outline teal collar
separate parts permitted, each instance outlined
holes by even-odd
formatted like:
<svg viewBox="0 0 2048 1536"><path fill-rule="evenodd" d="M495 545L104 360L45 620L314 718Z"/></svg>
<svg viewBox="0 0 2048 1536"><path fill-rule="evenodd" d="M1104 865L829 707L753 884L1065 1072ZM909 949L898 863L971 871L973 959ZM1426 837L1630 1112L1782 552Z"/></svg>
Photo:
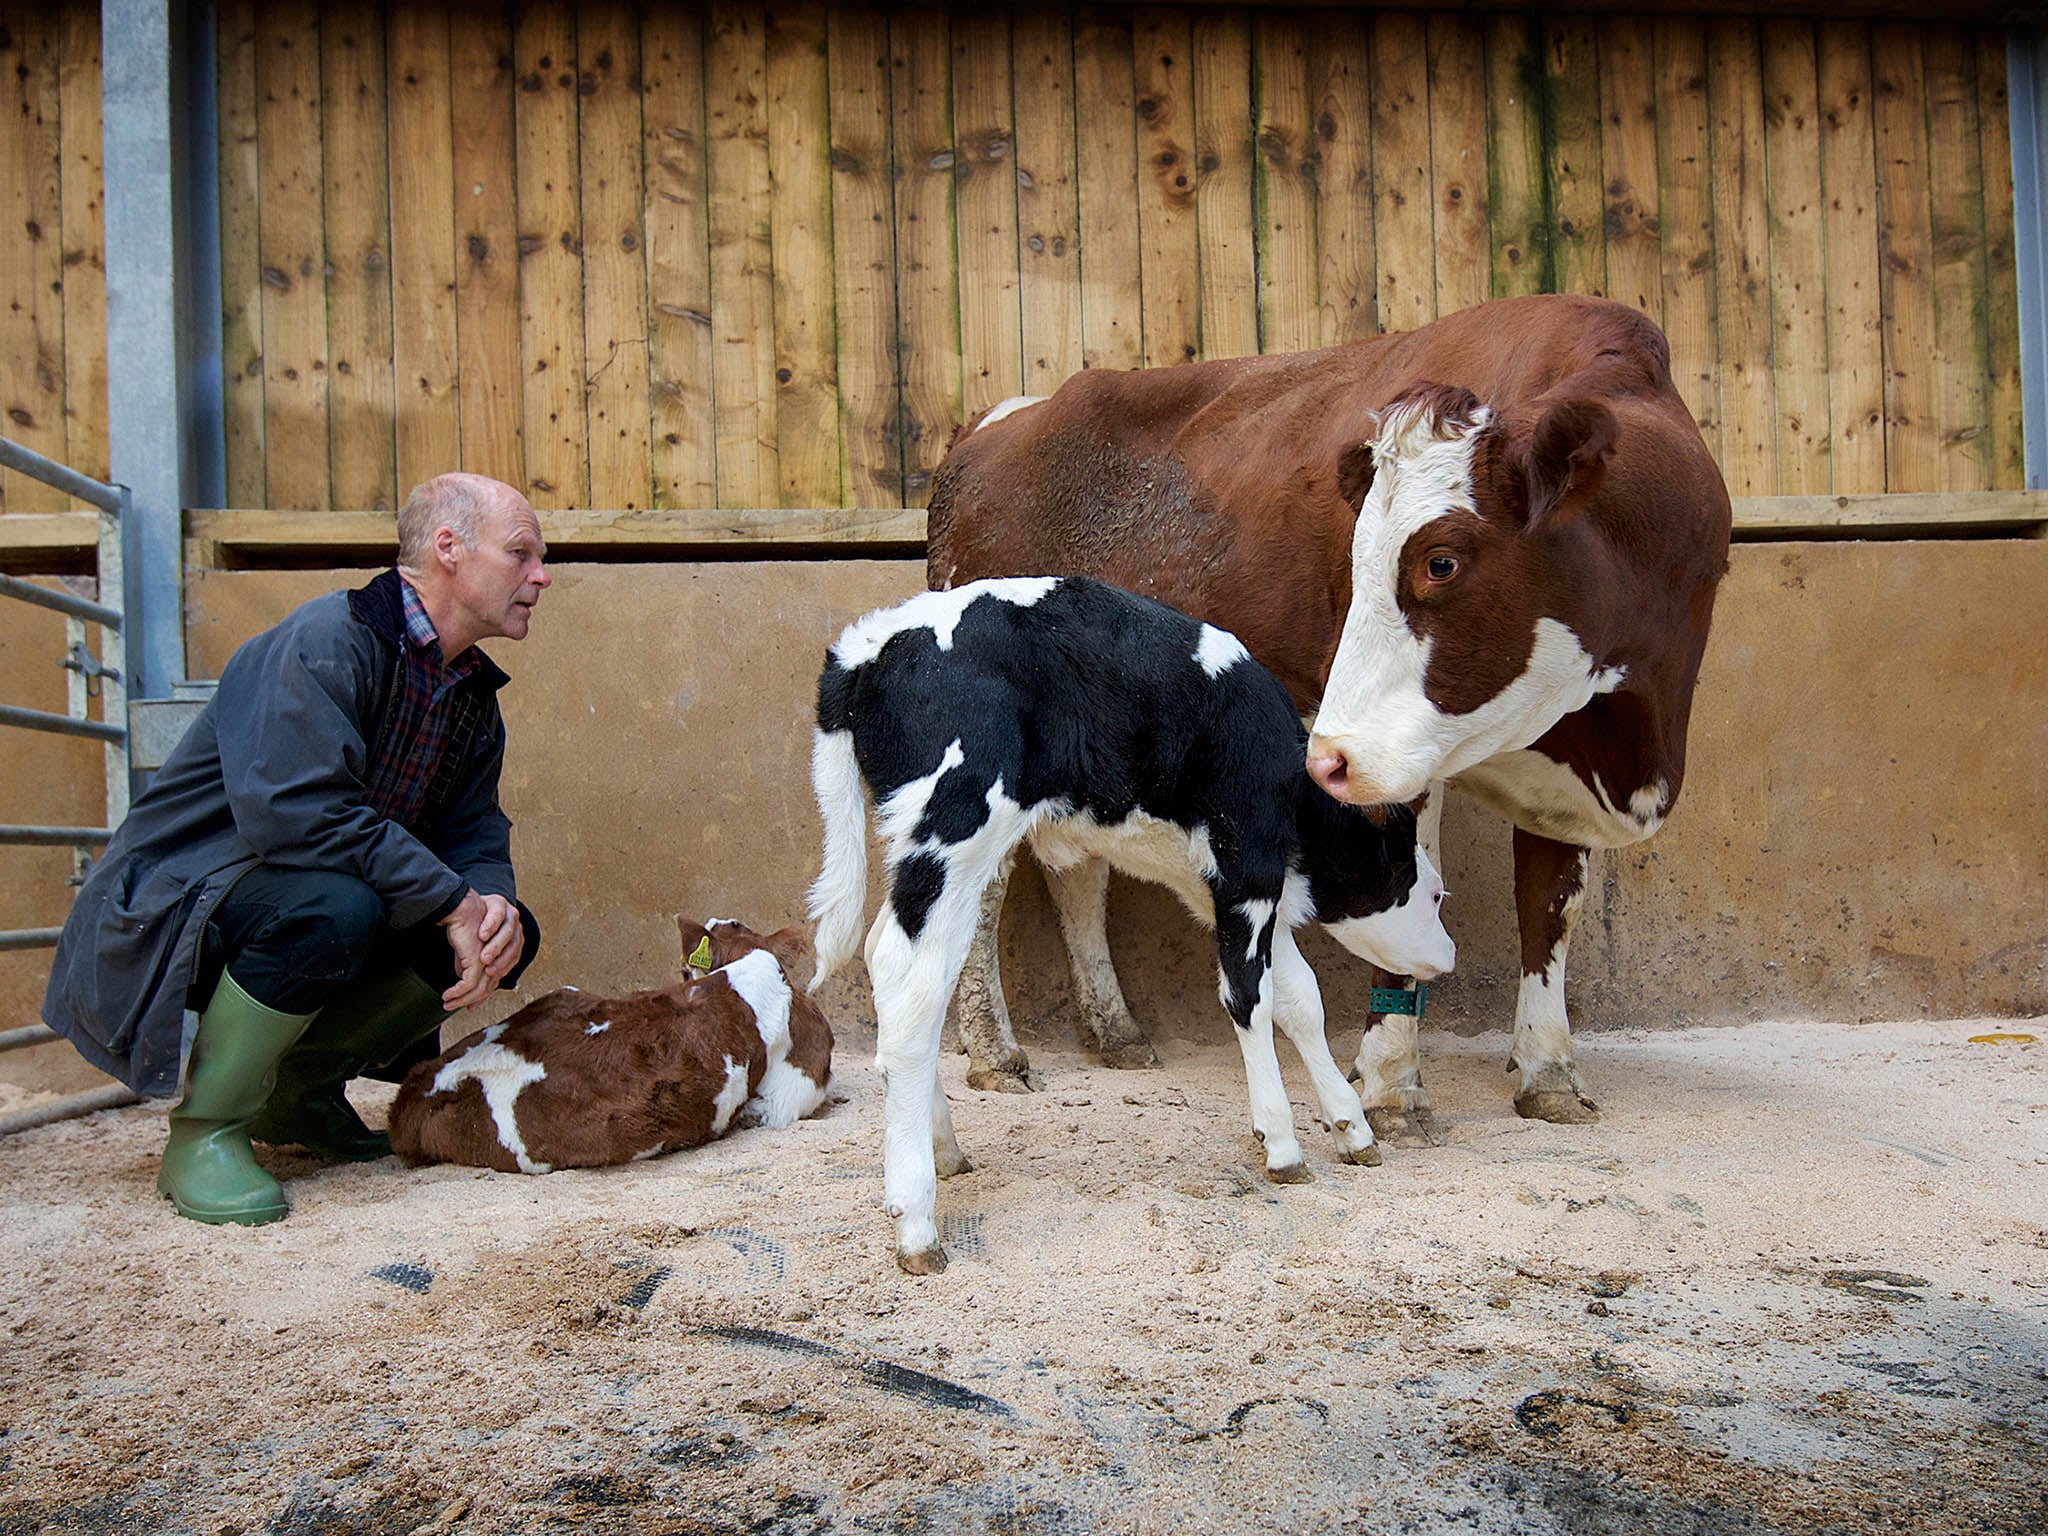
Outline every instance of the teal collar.
<svg viewBox="0 0 2048 1536"><path fill-rule="evenodd" d="M1390 1015L1414 1015L1419 1023L1424 1013L1428 988L1420 984L1411 989L1395 988L1370 988L1369 1007L1373 1012Z"/></svg>

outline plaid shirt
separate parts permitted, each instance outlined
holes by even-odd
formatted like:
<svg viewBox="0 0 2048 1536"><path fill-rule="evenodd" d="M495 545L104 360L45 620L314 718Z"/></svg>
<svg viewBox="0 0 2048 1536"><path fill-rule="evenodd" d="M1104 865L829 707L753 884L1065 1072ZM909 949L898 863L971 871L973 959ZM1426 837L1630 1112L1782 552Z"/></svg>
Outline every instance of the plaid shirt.
<svg viewBox="0 0 2048 1536"><path fill-rule="evenodd" d="M380 730L366 776L369 802L379 814L413 831L427 807L429 792L467 701L454 690L477 670L481 658L473 646L450 665L443 661L438 635L413 586L401 579L405 627L396 695Z"/></svg>

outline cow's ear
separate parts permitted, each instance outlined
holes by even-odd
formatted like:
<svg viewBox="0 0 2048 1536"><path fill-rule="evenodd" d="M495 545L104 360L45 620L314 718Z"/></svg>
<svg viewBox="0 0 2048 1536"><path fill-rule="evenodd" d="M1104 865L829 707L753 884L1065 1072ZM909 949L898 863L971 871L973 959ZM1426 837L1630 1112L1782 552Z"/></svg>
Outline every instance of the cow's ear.
<svg viewBox="0 0 2048 1536"><path fill-rule="evenodd" d="M702 925L678 913L676 919L679 935L679 969L686 973L699 969L709 970L710 966L699 967L692 965L692 955L708 942L708 930Z"/></svg>
<svg viewBox="0 0 2048 1536"><path fill-rule="evenodd" d="M1604 470L1618 437L1618 422L1608 405L1593 399L1567 399L1551 407L1536 423L1525 450L1523 473L1528 501L1527 527L1531 530L1562 520L1560 510L1588 494Z"/></svg>
<svg viewBox="0 0 2048 1536"><path fill-rule="evenodd" d="M1346 504L1355 512L1362 507L1373 480L1375 469L1372 447L1369 443L1359 443L1348 448L1340 455L1337 467L1337 481L1339 492Z"/></svg>

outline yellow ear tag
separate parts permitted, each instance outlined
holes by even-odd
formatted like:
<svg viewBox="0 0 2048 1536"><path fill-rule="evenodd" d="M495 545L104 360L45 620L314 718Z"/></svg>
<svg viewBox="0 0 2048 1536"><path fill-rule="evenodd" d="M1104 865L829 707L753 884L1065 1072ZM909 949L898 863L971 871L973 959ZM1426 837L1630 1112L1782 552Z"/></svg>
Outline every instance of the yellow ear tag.
<svg viewBox="0 0 2048 1536"><path fill-rule="evenodd" d="M712 970L712 958L709 948L708 935L700 936L699 943L686 959L685 964L692 969L703 970Z"/></svg>

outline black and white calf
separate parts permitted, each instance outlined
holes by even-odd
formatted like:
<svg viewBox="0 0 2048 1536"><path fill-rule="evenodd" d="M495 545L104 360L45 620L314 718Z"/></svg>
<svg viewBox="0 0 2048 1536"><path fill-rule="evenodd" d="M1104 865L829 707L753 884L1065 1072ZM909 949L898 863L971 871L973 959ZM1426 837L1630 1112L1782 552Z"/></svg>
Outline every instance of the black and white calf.
<svg viewBox="0 0 2048 1536"><path fill-rule="evenodd" d="M820 680L812 779L824 822L824 867L809 896L819 963L813 989L850 955L862 921L866 884L866 781L886 851L888 897L865 942L878 1020L877 1062L885 1079L885 1192L903 1269L922 1274L945 1267L934 1218L936 1175L965 1167L936 1078L941 1025L976 924L983 891L1021 840L1051 869L1091 856L1174 890L1217 935L1222 1001L1236 1025L1269 1179L1306 1179L1271 1034L1276 1021L1300 1053L1345 1162L1380 1161L1359 1099L1330 1056L1319 989L1290 932L1314 919L1349 949L1390 971L1428 978L1451 968L1455 951L1439 917L1442 883L1417 845L1412 817L1396 811L1381 824L1317 791L1303 769L1304 730L1285 692L1233 636L1158 603L1087 579L1003 578L921 595L852 623L830 650Z"/></svg>

